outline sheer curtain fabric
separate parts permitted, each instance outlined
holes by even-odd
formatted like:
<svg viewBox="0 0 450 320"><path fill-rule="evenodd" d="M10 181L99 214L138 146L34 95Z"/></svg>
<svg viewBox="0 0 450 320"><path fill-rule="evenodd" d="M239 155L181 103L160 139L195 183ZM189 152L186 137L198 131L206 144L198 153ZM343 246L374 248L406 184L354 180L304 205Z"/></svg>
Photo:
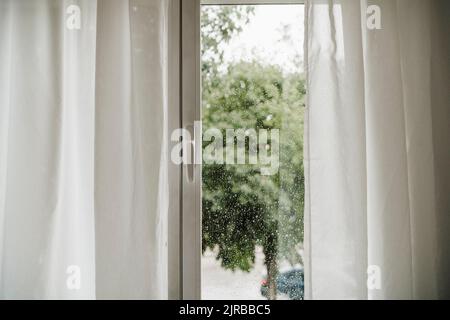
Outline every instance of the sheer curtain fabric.
<svg viewBox="0 0 450 320"><path fill-rule="evenodd" d="M308 96L306 121L306 152L305 156L307 188L305 217L306 277L306 296L310 299L387 299L450 298L450 201L450 89L450 2L443 0L360 0L309 0L306 5ZM371 19L380 17L380 28L375 28Z"/></svg>
<svg viewBox="0 0 450 320"><path fill-rule="evenodd" d="M118 0L0 0L0 298L56 299L167 298L167 145L167 19L168 1Z"/></svg>

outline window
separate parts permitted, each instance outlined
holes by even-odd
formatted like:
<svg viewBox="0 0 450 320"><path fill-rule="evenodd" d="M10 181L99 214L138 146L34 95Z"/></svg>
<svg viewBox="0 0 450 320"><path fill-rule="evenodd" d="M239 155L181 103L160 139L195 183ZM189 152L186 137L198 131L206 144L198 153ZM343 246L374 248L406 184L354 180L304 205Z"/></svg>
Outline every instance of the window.
<svg viewBox="0 0 450 320"><path fill-rule="evenodd" d="M303 6L301 1L209 1L181 1L181 110L182 126L190 131L197 147L194 158L201 159L203 165L186 165L182 168L180 235L181 254L178 259L180 272L180 290L184 299L301 299L303 295L302 255L304 183L302 151L304 102L303 49Z"/></svg>
<svg viewBox="0 0 450 320"><path fill-rule="evenodd" d="M304 188L302 149L303 143L303 99L305 92L302 68L303 52L303 6L294 1L277 1L245 1L246 5L239 1L227 1L227 6L218 1L205 1L201 8L201 76L202 84L201 115L203 131L202 198L202 220L201 297L205 299L303 299L303 278L302 255Z"/></svg>

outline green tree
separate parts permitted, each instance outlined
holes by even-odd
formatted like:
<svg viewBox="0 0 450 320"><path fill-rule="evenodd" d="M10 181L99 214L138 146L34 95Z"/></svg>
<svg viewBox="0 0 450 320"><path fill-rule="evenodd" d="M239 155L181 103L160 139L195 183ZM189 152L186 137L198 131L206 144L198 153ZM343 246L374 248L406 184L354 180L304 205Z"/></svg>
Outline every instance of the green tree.
<svg viewBox="0 0 450 320"><path fill-rule="evenodd" d="M243 28L249 21L255 10L254 6L206 6L202 8L201 19L202 64L202 74L204 85L202 90L207 91L217 78L218 72L218 67L223 64L224 54L224 49L223 45L228 43L233 37L242 32Z"/></svg>
<svg viewBox="0 0 450 320"><path fill-rule="evenodd" d="M217 258L221 261L223 267L228 269L250 271L255 261L255 246L262 246L268 275L269 298L276 299L276 287L275 280L278 272L277 259L285 259L294 264L301 260L297 250L303 239L303 222L304 182L302 154L303 142L303 116L304 78L298 73L286 75L276 66L264 65L257 62L232 64L223 72L219 72L219 66L223 61L223 53L219 44L228 41L241 30L253 12L253 7L226 6L212 8L202 14L203 66L203 129L218 128L225 134L225 129L280 129L280 167L277 174L270 176L261 175L261 165L236 165L214 164L203 166L203 250L218 248Z"/></svg>

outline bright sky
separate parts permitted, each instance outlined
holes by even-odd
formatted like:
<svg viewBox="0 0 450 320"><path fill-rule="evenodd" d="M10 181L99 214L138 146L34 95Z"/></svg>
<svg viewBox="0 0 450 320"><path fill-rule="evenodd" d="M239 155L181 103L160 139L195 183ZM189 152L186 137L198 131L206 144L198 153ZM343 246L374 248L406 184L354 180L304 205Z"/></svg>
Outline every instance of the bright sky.
<svg viewBox="0 0 450 320"><path fill-rule="evenodd" d="M286 72L301 71L303 70L304 13L303 5L257 5L254 13L249 24L245 26L243 32L226 47L225 54L225 61L231 62L232 61L242 60L251 61L256 57L266 63L277 64Z"/></svg>

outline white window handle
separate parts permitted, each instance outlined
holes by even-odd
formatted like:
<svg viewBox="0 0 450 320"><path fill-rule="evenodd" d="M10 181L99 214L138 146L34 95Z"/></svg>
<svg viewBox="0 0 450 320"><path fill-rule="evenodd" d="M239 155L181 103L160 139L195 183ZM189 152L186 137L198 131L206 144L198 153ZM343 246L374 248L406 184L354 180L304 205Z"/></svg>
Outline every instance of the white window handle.
<svg viewBox="0 0 450 320"><path fill-rule="evenodd" d="M196 122L193 126L192 124L186 126L185 129L189 133L187 142L183 144L185 147L183 152L187 152L185 159L188 161L184 162L187 180L190 184L195 182L196 167L202 163L202 130L200 122Z"/></svg>

